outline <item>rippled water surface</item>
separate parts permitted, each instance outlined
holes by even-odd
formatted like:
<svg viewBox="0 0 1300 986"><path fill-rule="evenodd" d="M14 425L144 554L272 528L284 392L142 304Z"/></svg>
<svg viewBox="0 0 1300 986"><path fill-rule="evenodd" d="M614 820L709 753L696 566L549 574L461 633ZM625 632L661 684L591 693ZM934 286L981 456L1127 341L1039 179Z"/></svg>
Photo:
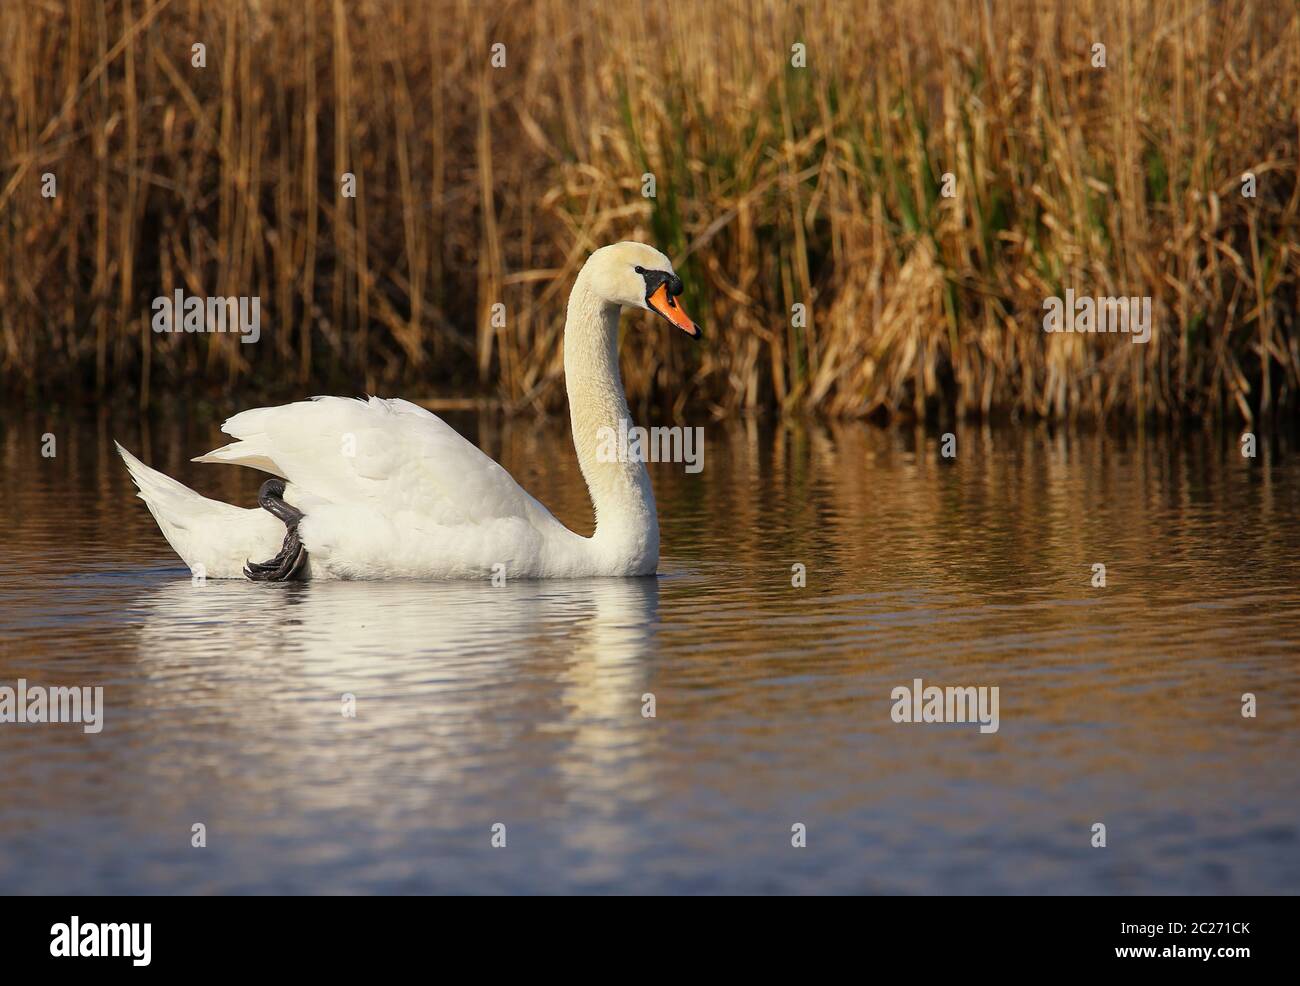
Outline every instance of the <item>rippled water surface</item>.
<svg viewBox="0 0 1300 986"><path fill-rule="evenodd" d="M103 685L107 710L101 734L70 725L0 723L0 892L491 892L1284 893L1300 888L1300 458L1288 441L1262 441L1257 459L1240 456L1234 435L1095 436L1036 428L958 429L956 462L940 459L937 433L864 426L708 425L704 471L652 466L664 538L658 579L508 584L193 584L132 489L110 438L203 492L250 506L260 477L249 471L187 462L220 442L215 426L91 418L78 424L11 415L0 432L0 684ZM570 525L587 534L592 521L564 423L450 418ZM927 684L999 686L1001 728L892 722L890 691L919 677ZM1257 696L1258 717L1242 718L1244 692ZM1095 822L1106 824L1107 847L1090 846ZM806 825L807 848L791 847L794 824ZM192 825L202 822L208 847L191 847ZM57 456L41 457L44 432L55 434ZM793 565L806 565L807 587L791 586ZM341 715L343 694L356 695L356 718ZM493 824L506 826L506 848L491 846ZM1106 587L1091 586L1095 563L1106 565ZM641 714L650 692L658 715Z"/></svg>

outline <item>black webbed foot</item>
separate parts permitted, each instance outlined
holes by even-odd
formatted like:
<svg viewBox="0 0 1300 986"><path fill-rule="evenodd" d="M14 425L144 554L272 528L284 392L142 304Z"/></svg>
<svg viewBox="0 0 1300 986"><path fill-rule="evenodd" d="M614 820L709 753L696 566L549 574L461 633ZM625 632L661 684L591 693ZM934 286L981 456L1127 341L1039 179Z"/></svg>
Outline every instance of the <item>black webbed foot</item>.
<svg viewBox="0 0 1300 986"><path fill-rule="evenodd" d="M263 563L246 562L244 576L253 581L288 581L302 577L309 556L298 535L298 525L304 514L284 501L285 483L280 480L267 480L259 490L259 505L284 523L287 529L281 550L276 556Z"/></svg>

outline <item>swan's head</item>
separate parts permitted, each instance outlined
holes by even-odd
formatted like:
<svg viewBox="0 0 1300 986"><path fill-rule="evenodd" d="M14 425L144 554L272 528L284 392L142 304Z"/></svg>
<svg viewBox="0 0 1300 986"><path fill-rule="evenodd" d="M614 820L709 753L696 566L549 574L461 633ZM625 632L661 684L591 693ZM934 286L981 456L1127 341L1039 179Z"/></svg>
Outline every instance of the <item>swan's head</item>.
<svg viewBox="0 0 1300 986"><path fill-rule="evenodd" d="M685 312L677 300L684 287L666 256L651 246L633 241L625 241L600 248L591 255L583 270L595 292L609 302L626 307L639 308L654 312L696 340L702 337L701 329Z"/></svg>

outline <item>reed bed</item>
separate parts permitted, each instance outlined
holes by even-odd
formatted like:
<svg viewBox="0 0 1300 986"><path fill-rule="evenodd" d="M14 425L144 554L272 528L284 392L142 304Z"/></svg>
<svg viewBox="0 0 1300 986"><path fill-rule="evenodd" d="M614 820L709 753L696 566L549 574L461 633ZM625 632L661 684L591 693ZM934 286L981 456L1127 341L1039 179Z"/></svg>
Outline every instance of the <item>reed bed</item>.
<svg viewBox="0 0 1300 986"><path fill-rule="evenodd" d="M563 407L560 343L568 284L591 248L623 237L650 240L675 259L708 344L697 348L644 318L627 323L623 374L633 403L720 416L763 409L850 417L1015 415L1107 419L1219 414L1255 421L1294 406L1300 387L1300 183L1300 9L1283 0L875 0L603 2L599 0L20 0L0 6L0 383L8 395L44 402L87 393L153 405L175 396L223 402L234 391L280 396L319 391L487 395L516 410ZM150 302L180 287L192 294L260 296L263 338L152 333ZM1152 339L1044 333L1043 299L1065 293L1152 298ZM343 173L356 175L356 198L341 195ZM192 65L192 44L206 44L206 67ZM43 175L56 176L57 196L42 197ZM1242 195L1244 173L1255 175L1256 196ZM805 45L806 66L792 65L794 44ZM1105 68L1093 66L1096 42L1105 44Z"/></svg>

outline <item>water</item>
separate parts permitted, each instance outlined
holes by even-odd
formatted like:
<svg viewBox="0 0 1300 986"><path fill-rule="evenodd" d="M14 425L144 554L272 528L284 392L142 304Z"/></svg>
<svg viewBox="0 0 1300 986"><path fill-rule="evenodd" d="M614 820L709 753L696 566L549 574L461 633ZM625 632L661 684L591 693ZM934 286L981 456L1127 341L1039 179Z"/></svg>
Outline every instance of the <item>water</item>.
<svg viewBox="0 0 1300 986"><path fill-rule="evenodd" d="M1300 886L1298 743L1300 732L1300 458L1285 438L1244 460L1232 435L1098 436L1037 428L959 429L956 463L941 462L936 434L862 426L709 425L703 473L653 465L665 548L659 579L562 583L193 585L132 490L109 438L206 493L250 505L260 478L250 471L186 461L220 442L212 425L10 416L0 434L0 684L103 685L107 710L101 734L73 725L0 724L0 891L8 893L417 892L1282 893ZM592 524L564 422L496 422L450 417L574 528ZM1000 728L891 722L891 690L918 677L927 684L999 686ZM1258 718L1242 718L1242 693L1257 695ZM40 457L44 431L57 435L57 457ZM1093 823L1107 825L1107 848L1091 847ZM806 825L807 849L791 847L793 824ZM191 848L193 824L206 825L207 848ZM356 695L356 719L340 715L343 694ZM1106 588L1091 587L1093 564L1106 565ZM493 824L506 825L506 848L491 847ZM793 565L806 565L807 587L791 587ZM642 717L644 694L654 693L657 717Z"/></svg>

